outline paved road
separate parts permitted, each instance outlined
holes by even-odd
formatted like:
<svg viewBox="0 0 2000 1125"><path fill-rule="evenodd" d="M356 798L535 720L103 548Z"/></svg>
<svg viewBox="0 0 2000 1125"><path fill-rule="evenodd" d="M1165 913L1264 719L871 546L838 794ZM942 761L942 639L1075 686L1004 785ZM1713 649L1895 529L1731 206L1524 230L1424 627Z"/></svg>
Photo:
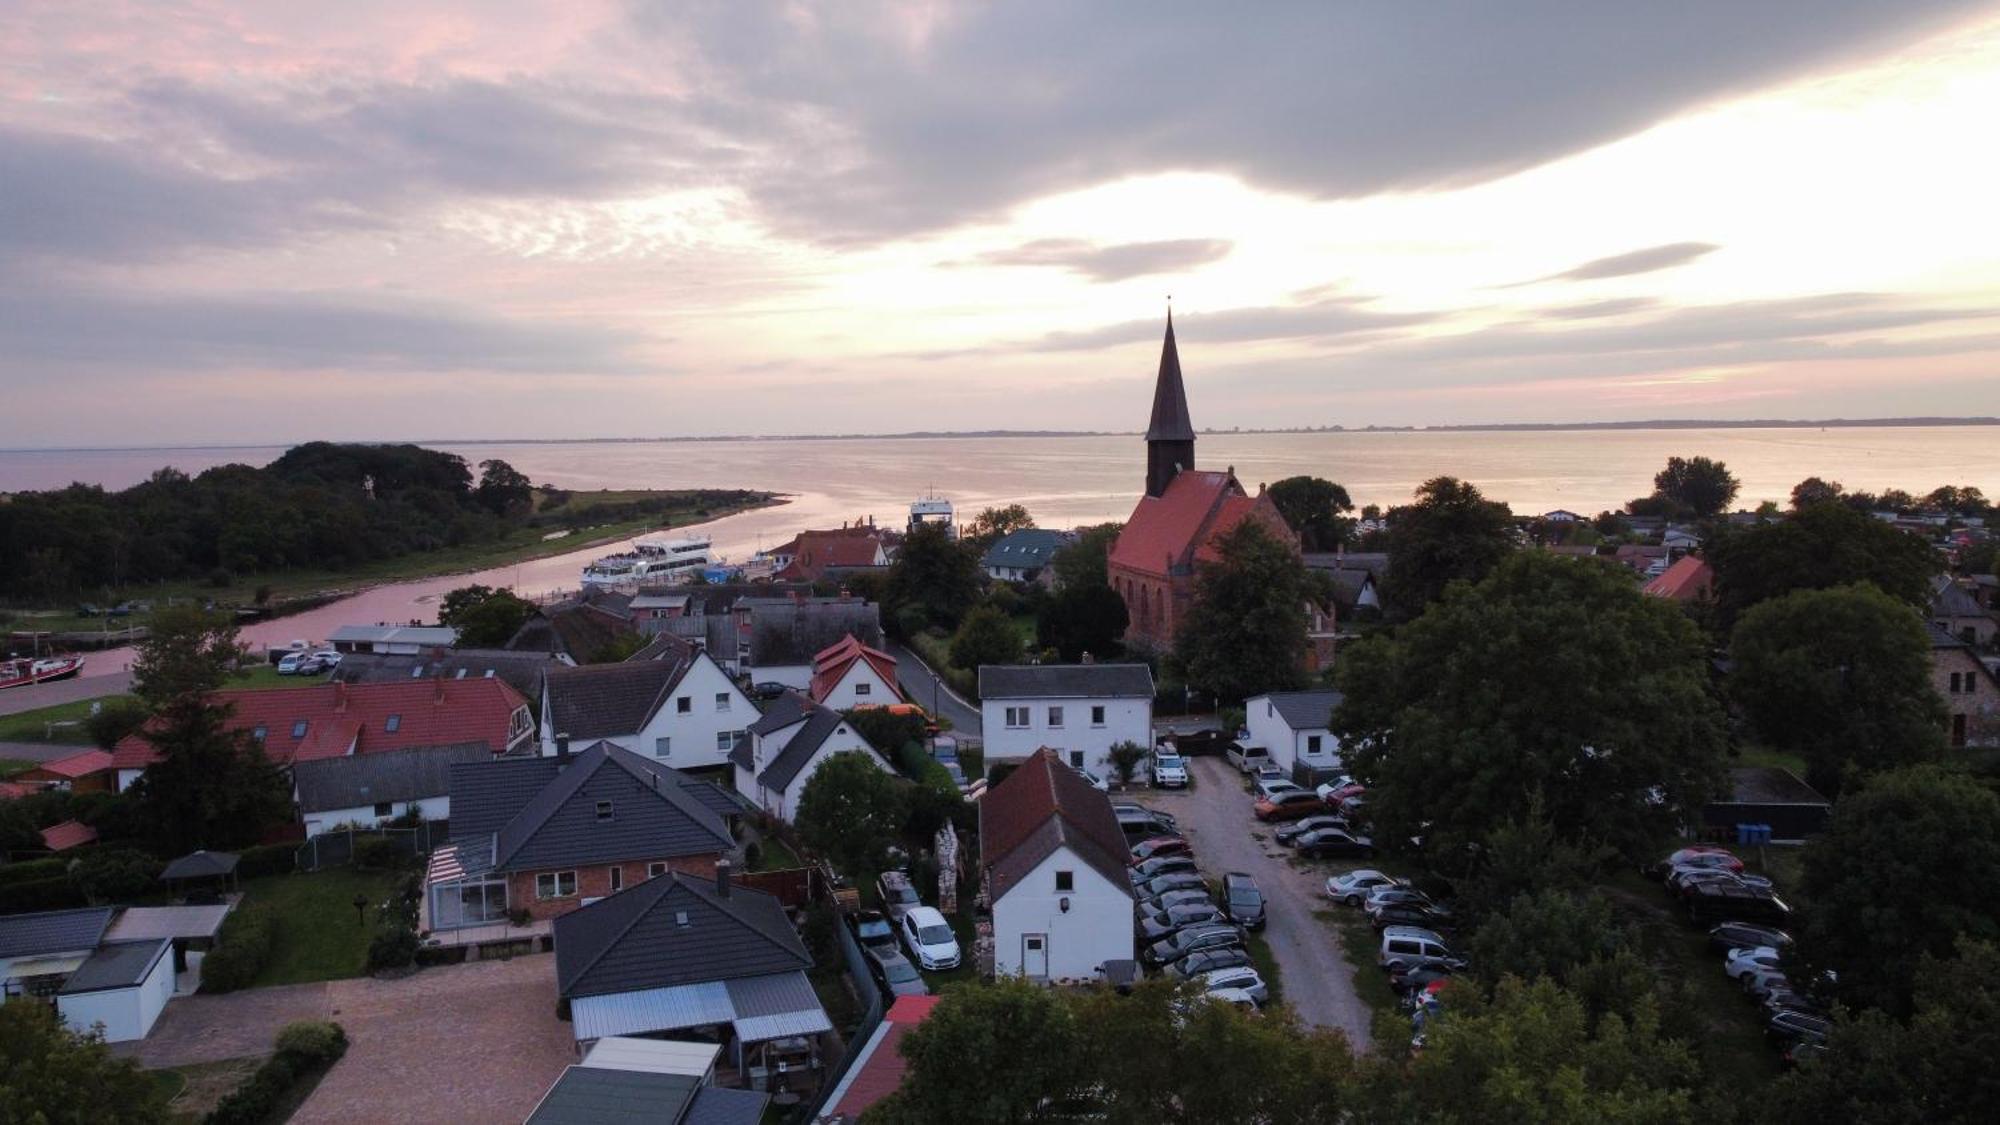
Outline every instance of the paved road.
<svg viewBox="0 0 2000 1125"><path fill-rule="evenodd" d="M905 646L891 642L887 649L897 662L897 680L909 700L927 709L934 709L950 720L955 734L975 739L982 739L982 726L979 708L956 694L941 679L934 675L916 654Z"/></svg>
<svg viewBox="0 0 2000 1125"><path fill-rule="evenodd" d="M127 692L130 688L132 674L122 670L111 674L66 680L7 689L0 692L0 716L72 702ZM97 659L97 654L88 654L86 660Z"/></svg>
<svg viewBox="0 0 2000 1125"><path fill-rule="evenodd" d="M69 745L45 743L0 742L0 759L22 760L38 762L45 762L65 757L95 748L88 745Z"/></svg>
<svg viewBox="0 0 2000 1125"><path fill-rule="evenodd" d="M1267 938L1281 971L1284 998L1307 1024L1343 1031L1357 1052L1369 1051L1371 1011L1354 988L1353 967L1344 959L1338 935L1326 921L1313 916L1313 910L1330 908L1323 890L1325 872L1309 866L1292 867L1288 850L1269 840L1270 832L1252 818L1251 801L1238 774L1219 758L1205 756L1189 759L1197 783L1191 792L1144 791L1139 800L1172 813L1193 847L1199 864L1208 876L1239 870L1254 875L1267 896ZM1267 837L1263 842L1252 836L1253 828Z"/></svg>

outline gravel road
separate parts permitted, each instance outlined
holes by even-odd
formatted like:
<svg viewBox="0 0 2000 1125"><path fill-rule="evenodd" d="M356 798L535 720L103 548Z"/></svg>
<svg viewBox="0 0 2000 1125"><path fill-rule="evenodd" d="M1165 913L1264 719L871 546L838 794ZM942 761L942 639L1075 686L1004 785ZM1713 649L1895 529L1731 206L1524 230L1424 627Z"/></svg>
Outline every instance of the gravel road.
<svg viewBox="0 0 2000 1125"><path fill-rule="evenodd" d="M1281 971L1284 999L1307 1024L1343 1031L1358 1053L1369 1050L1371 1011L1354 989L1353 969L1344 958L1336 932L1312 911L1331 907L1323 892L1325 872L1288 863L1289 851L1268 838L1271 832L1252 817L1250 796L1243 791L1241 776L1220 758L1202 757L1189 759L1197 783L1191 792L1140 791L1135 799L1173 814L1190 842L1203 873L1214 878L1232 870L1251 873L1266 894L1268 924L1265 933ZM1252 831L1263 833L1265 840L1253 838Z"/></svg>

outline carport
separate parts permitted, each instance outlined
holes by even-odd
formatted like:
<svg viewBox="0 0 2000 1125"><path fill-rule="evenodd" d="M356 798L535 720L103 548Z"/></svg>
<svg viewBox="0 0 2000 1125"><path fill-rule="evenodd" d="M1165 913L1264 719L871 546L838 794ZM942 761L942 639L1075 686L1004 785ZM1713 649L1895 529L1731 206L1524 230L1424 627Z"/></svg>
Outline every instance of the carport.
<svg viewBox="0 0 2000 1125"><path fill-rule="evenodd" d="M143 942L172 941L176 994L192 993L198 987L200 957L214 947L225 918L233 908L230 904L215 905L126 908L111 924L104 939L109 942Z"/></svg>
<svg viewBox="0 0 2000 1125"><path fill-rule="evenodd" d="M733 1065L755 1088L773 1074L787 1069L773 1056L797 1050L792 1040L804 1039L810 1067L817 1069L820 1063L817 1036L833 1029L805 972L797 971L575 998L570 1002L574 1034L579 1043L619 1036L641 1036L690 1031L709 1036L729 1047Z"/></svg>

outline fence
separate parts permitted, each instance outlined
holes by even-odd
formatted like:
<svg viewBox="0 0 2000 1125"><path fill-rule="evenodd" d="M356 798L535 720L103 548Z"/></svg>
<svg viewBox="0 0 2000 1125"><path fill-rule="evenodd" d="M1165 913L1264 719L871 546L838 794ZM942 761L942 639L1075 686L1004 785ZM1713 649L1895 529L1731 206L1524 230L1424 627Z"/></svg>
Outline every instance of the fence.
<svg viewBox="0 0 2000 1125"><path fill-rule="evenodd" d="M802 1111L790 1116L789 1121L795 1123L811 1122L821 1113L850 1070L859 1063L861 1053L884 1018L888 999L870 971L867 958L852 930L842 917L835 928L848 974L858 997L866 1001L866 1009L852 1036L847 1040L841 1060L827 1075L813 1099L802 1107Z"/></svg>
<svg viewBox="0 0 2000 1125"><path fill-rule="evenodd" d="M309 872L347 864L352 861L357 841L372 839L387 839L396 843L400 850L413 858L427 855L449 839L449 821L433 820L411 828L389 827L370 829L337 829L307 839L296 851L298 870Z"/></svg>
<svg viewBox="0 0 2000 1125"><path fill-rule="evenodd" d="M735 884L772 894L787 908L799 908L814 899L812 888L813 868L797 867L769 871L733 873L732 880Z"/></svg>

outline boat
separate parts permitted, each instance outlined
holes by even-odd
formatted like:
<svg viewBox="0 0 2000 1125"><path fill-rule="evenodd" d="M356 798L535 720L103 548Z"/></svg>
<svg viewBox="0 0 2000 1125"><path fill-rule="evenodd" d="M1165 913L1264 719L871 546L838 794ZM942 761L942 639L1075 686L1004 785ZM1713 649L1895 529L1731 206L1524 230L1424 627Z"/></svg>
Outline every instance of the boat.
<svg viewBox="0 0 2000 1125"><path fill-rule="evenodd" d="M79 655L41 658L17 658L0 661L0 689L57 681L73 677L80 673L85 663L85 658Z"/></svg>
<svg viewBox="0 0 2000 1125"><path fill-rule="evenodd" d="M653 584L668 584L686 581L718 560L710 552L712 542L708 536L684 536L672 538L638 539L629 551L605 556L590 563L583 569L581 581L586 586L607 588Z"/></svg>
<svg viewBox="0 0 2000 1125"><path fill-rule="evenodd" d="M937 496L934 492L918 498L910 506L908 530L913 532L919 527L927 524L941 525L949 538L957 539L954 505L948 498Z"/></svg>

